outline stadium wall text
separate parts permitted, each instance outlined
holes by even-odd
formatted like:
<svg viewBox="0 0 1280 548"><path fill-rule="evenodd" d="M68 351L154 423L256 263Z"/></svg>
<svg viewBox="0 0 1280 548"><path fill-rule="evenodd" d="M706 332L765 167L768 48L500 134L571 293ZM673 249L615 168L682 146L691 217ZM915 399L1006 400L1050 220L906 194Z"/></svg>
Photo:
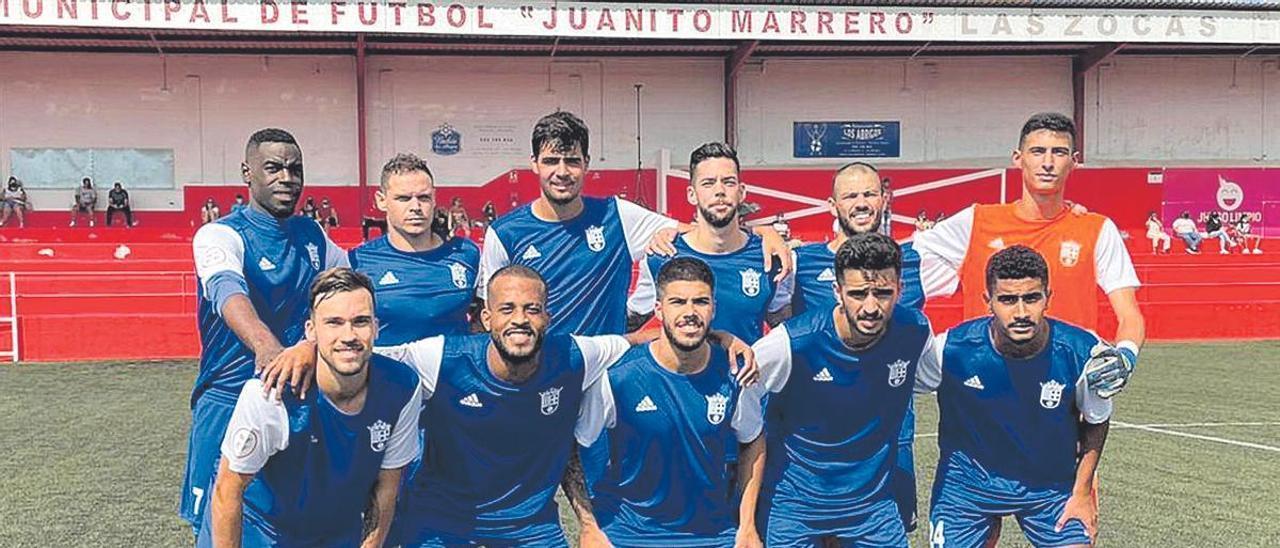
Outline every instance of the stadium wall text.
<svg viewBox="0 0 1280 548"><path fill-rule="evenodd" d="M1012 41L1234 43L1280 44L1280 14L1273 12L1208 12L1153 10L1068 10L1050 9L785 6L705 6L669 4L534 1L488 2L423 2L388 0L0 0L0 25L26 25L258 31L382 32L428 34L739 40L748 39L866 41Z"/></svg>

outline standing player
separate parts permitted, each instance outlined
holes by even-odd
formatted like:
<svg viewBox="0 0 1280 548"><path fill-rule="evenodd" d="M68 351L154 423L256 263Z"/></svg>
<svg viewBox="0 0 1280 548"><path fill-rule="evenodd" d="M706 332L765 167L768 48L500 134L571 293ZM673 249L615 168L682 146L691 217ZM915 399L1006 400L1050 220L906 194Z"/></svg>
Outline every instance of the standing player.
<svg viewBox="0 0 1280 548"><path fill-rule="evenodd" d="M661 229L681 226L674 220L619 198L584 198L581 194L589 163L589 132L583 121L571 113L560 111L541 118L533 129L531 166L540 180L541 197L498 218L486 231L477 296L484 300L488 277L507 264L523 265L538 271L549 284L548 306L552 318L549 332L585 335L625 333L626 303L633 263L643 257L648 246ZM783 272L791 270L785 243L768 229L764 253L784 255Z"/></svg>
<svg viewBox="0 0 1280 548"><path fill-rule="evenodd" d="M718 281L715 294L718 313L710 327L728 332L752 344L763 335L763 324L774 325L788 315L793 279L790 275L779 283L773 281L776 274L762 258L763 239L744 230L737 212L747 192L739 177L739 162L734 148L722 143L707 143L692 152L690 159L690 184L686 192L689 202L697 207L693 229L674 241L676 257L694 257L709 265ZM628 305L628 327L641 326L653 315L656 301L654 275L670 257L653 255L641 263L640 277Z"/></svg>
<svg viewBox="0 0 1280 548"><path fill-rule="evenodd" d="M1098 310L1095 287L1105 292L1118 321L1116 349L1122 358L1115 363L1119 373L1101 387L1109 393L1121 389L1132 370L1145 336L1144 319L1136 301L1137 276L1119 231L1111 220L1099 214L1073 215L1064 199L1066 183L1080 156L1074 149L1076 129L1071 119L1059 113L1042 113L1032 116L1022 127L1018 147L1012 154L1013 164L1022 170L1023 195L1018 201L1008 204L970 206L915 237L915 248L921 257L921 276L926 295L935 296L962 291L966 319L985 315L987 308L983 299L985 264L995 252L1012 245L1026 245L1048 259L1053 292L1057 297L1054 317L1092 331L1098 328Z"/></svg>
<svg viewBox="0 0 1280 548"><path fill-rule="evenodd" d="M310 305L303 297L318 273L334 266L347 266L346 253L330 241L313 220L292 215L304 184L301 149L292 135L281 129L263 129L250 136L241 169L252 199L249 205L200 228L193 239L199 298L198 316L202 347L199 370L191 398L192 420L180 514L198 532L205 501L205 491L217 466L220 445L238 397L246 380L275 361L285 346L299 342ZM287 372L278 378L304 390L310 382ZM303 368L283 368L301 373Z"/></svg>
<svg viewBox="0 0 1280 548"><path fill-rule="evenodd" d="M882 232L891 195L888 178L881 177L875 166L861 162L854 162L837 169L833 177L832 193L828 201L839 228L836 239L829 243L813 243L795 249L796 289L791 304L796 314L809 310L828 311L837 306L837 293L833 288L836 278L833 268L836 252L847 239L857 234ZM917 498L913 450L915 426L914 403L908 409L899 435L897 460L892 486L900 514L907 532L914 531L917 525ZM922 310L925 300L919 277L919 256L909 242L901 245L902 260L900 305Z"/></svg>
<svg viewBox="0 0 1280 548"><path fill-rule="evenodd" d="M831 310L812 310L771 331L753 346L764 383L747 389L738 404L750 420L746 438L762 429L767 437L762 480L754 479L745 488L748 493L760 489L758 523L765 527L767 546L808 546L833 541L842 545L906 547L906 532L891 490L899 435L909 403L918 359L932 351L930 325L920 311L898 305L901 289L901 251L892 238L872 231L850 236L837 252L834 267L839 305ZM744 496L743 528L756 526L747 522L757 501ZM769 398L765 417L763 398Z"/></svg>
<svg viewBox="0 0 1280 548"><path fill-rule="evenodd" d="M744 437L736 412L738 391L724 354L713 350L706 341L717 310L712 269L696 258L680 257L665 263L657 276L655 313L662 324L662 336L650 344L633 347L587 391L575 439L584 447L592 446L603 429L610 428L609 449L613 463L597 486L594 500L585 500L583 485L565 488L582 527L581 545L681 547L734 546L738 508L728 467L739 442L744 443L742 463L753 463L763 449L763 436ZM739 545L760 544L754 531L744 530ZM750 478L752 467L742 464L737 477Z"/></svg>
<svg viewBox="0 0 1280 548"><path fill-rule="evenodd" d="M369 276L376 288L379 324L378 345L383 346L397 345L436 335L460 335L468 332L467 312L471 303L479 259L479 247L465 238L444 238L430 230L436 207L433 176L426 163L414 154L398 154L384 165L375 199L378 209L386 212L388 231L384 236L355 248L350 255L353 268Z"/></svg>
<svg viewBox="0 0 1280 548"><path fill-rule="evenodd" d="M991 316L967 321L936 337L935 356L921 361L916 391L938 391L940 457L934 483L930 519L932 548L979 546L988 538L1001 516L1015 515L1029 541L1036 546L1090 546L1097 535L1097 509L1093 481L1108 429L1113 404L1088 387L1084 372L1094 348L1108 346L1090 332L1046 316L1051 297L1050 270L1043 257L1028 247L1016 245L993 254L986 268L986 295Z"/></svg>
<svg viewBox="0 0 1280 548"><path fill-rule="evenodd" d="M281 402L266 394L261 380L251 378L242 388L221 446L222 460L212 491L212 499L197 546L298 546L307 545L382 546L392 521L402 468L420 452L417 432L423 392L415 372L403 364L371 353L377 328L372 284L368 278L349 269L334 269L319 274L310 291L311 316L306 323L306 339L315 342L317 391L301 399L286 394ZM373 525L367 538L362 535L363 521Z"/></svg>

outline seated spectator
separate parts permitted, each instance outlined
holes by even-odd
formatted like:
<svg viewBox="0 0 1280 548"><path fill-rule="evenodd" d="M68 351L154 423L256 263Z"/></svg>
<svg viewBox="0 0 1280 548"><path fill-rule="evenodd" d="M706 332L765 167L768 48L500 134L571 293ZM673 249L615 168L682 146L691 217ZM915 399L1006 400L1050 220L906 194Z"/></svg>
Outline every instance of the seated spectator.
<svg viewBox="0 0 1280 548"><path fill-rule="evenodd" d="M317 212L318 219L322 227L326 229L339 226L339 220L336 211L332 206L328 197L323 197Z"/></svg>
<svg viewBox="0 0 1280 548"><path fill-rule="evenodd" d="M772 224L774 231L785 240L790 240L790 228L783 214L777 214Z"/></svg>
<svg viewBox="0 0 1280 548"><path fill-rule="evenodd" d="M14 177L10 177L6 186L3 191L3 200L0 204L0 226L4 226L12 215L17 217L20 228L25 226L25 212L31 208L25 189L20 181Z"/></svg>
<svg viewBox="0 0 1280 548"><path fill-rule="evenodd" d="M108 202L106 218L106 225L111 226L116 213L121 212L125 215L126 227L131 227L136 224L132 216L131 203L128 192L122 187L122 183L117 180L108 194Z"/></svg>
<svg viewBox="0 0 1280 548"><path fill-rule="evenodd" d="M82 184L76 191L71 209L71 218L70 227L76 226L78 217L82 214L88 216L88 225L92 228L95 224L94 212L98 196L90 178L86 177L82 179Z"/></svg>
<svg viewBox="0 0 1280 548"><path fill-rule="evenodd" d="M471 227L470 220L460 197L454 197L451 201L451 205L448 211L448 215L447 219L448 225L448 231L450 235L456 235L460 229L465 237L469 239L471 235Z"/></svg>
<svg viewBox="0 0 1280 548"><path fill-rule="evenodd" d="M930 229L934 226L934 222L928 218L927 211L922 209L919 212L915 220L914 226L916 231L919 232L925 231Z"/></svg>
<svg viewBox="0 0 1280 548"><path fill-rule="evenodd" d="M319 211L313 196L308 196L305 201L304 205L298 211L297 215L304 216L312 219L319 223L320 221Z"/></svg>
<svg viewBox="0 0 1280 548"><path fill-rule="evenodd" d="M241 194L237 194L233 203L230 209L229 213L234 213L240 209L246 206L245 197Z"/></svg>
<svg viewBox="0 0 1280 548"><path fill-rule="evenodd" d="M1172 223L1172 227L1174 234L1184 241L1186 245L1186 252L1189 254L1200 254L1199 249L1202 239L1194 220L1192 219L1189 211L1184 211L1179 218Z"/></svg>
<svg viewBox="0 0 1280 548"><path fill-rule="evenodd" d="M485 226L490 226L496 218L496 208L492 200L486 201L486 202L482 208L482 215L484 219Z"/></svg>
<svg viewBox="0 0 1280 548"><path fill-rule="evenodd" d="M1209 213L1206 223L1206 232L1208 238L1218 238L1220 245L1220 254L1229 254L1229 248L1234 246L1235 244L1230 237L1217 211Z"/></svg>
<svg viewBox="0 0 1280 548"><path fill-rule="evenodd" d="M212 222L221 217L220 210L218 206L212 197L208 197L201 209L201 224L207 224Z"/></svg>
<svg viewBox="0 0 1280 548"><path fill-rule="evenodd" d="M1158 253L1159 244L1163 241L1163 247L1162 251L1167 254L1170 250L1171 244L1171 239L1169 235L1163 228L1162 222L1154 211L1151 211L1146 222L1147 232L1147 236L1152 242L1152 249L1154 254Z"/></svg>
<svg viewBox="0 0 1280 548"><path fill-rule="evenodd" d="M1252 233L1252 228L1246 216L1242 216L1235 225L1235 230L1238 235L1238 240L1242 248L1242 253L1247 254L1261 254L1260 246L1262 239L1261 235ZM1252 241L1252 248L1249 247Z"/></svg>

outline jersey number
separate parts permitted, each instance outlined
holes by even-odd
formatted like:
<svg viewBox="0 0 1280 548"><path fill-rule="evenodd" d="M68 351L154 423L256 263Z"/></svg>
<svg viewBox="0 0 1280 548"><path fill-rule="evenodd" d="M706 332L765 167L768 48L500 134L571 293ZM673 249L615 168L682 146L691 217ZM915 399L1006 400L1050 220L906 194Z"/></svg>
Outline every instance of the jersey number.
<svg viewBox="0 0 1280 548"><path fill-rule="evenodd" d="M204 495L204 489L196 487L192 487L192 493L195 497L194 504L195 515L201 515L201 502Z"/></svg>
<svg viewBox="0 0 1280 548"><path fill-rule="evenodd" d="M931 539L930 541L932 548L942 548L945 546L944 523L940 520L933 525Z"/></svg>

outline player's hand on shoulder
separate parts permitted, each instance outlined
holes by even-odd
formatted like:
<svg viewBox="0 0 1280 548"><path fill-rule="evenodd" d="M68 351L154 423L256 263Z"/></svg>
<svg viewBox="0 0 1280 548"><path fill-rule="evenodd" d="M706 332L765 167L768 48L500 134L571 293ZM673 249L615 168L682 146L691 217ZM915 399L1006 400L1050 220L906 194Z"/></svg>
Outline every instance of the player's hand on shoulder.
<svg viewBox="0 0 1280 548"><path fill-rule="evenodd" d="M785 240L775 231L770 229L761 233L764 260L770 271L777 266L778 270L772 281L778 283L787 278L793 271L794 266L792 250Z"/></svg>
<svg viewBox="0 0 1280 548"><path fill-rule="evenodd" d="M756 362L754 352L750 345L730 333L718 330L712 330L713 339L728 352L730 372L734 375L739 386L746 387L754 384L760 380L760 372Z"/></svg>
<svg viewBox="0 0 1280 548"><path fill-rule="evenodd" d="M1064 205L1069 208L1072 213L1077 216L1082 216L1090 212L1088 208L1081 204L1070 200L1064 200Z"/></svg>
<svg viewBox="0 0 1280 548"><path fill-rule="evenodd" d="M1113 346L1103 341L1099 341L1093 348L1084 369L1088 388L1104 399L1108 399L1120 393L1126 386L1135 369L1136 363L1136 355L1130 350Z"/></svg>
<svg viewBox="0 0 1280 548"><path fill-rule="evenodd" d="M609 548L613 546L601 528L597 527L591 527L589 528L583 528L579 535L579 544L580 548Z"/></svg>
<svg viewBox="0 0 1280 548"><path fill-rule="evenodd" d="M277 399L287 388L300 398L304 398L314 378L316 354L316 348L313 342L303 339L296 344L275 354L260 370L264 390L275 390Z"/></svg>
<svg viewBox="0 0 1280 548"><path fill-rule="evenodd" d="M658 230L651 239L646 250L647 254L654 254L662 256L673 256L677 253L674 244L674 240L680 233L678 229L669 227Z"/></svg>

